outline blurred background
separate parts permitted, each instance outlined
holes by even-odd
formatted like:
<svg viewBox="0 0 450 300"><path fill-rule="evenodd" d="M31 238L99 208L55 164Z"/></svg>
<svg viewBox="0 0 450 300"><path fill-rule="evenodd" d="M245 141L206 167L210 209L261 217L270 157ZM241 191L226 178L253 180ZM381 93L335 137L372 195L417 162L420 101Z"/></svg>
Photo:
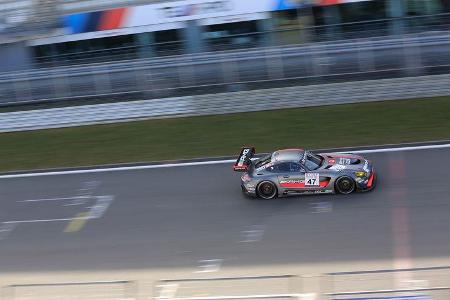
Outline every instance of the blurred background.
<svg viewBox="0 0 450 300"><path fill-rule="evenodd" d="M98 300L242 300L246 299L327 300L399 299L406 300L450 300L450 209L448 180L450 125L450 0L25 0L0 0L0 171L0 198L0 300ZM247 199L240 194L239 177L231 172L231 157L244 144L255 144L258 154L289 146L350 151L353 146L407 143L415 151L370 147L361 153L373 161L380 176L378 188L371 193L345 198L333 195L261 202ZM159 168L141 162L198 158L217 157L228 161ZM125 169L113 171L95 170L94 166L119 163ZM28 170L58 168L42 176ZM62 169L82 166L90 170Z"/></svg>
<svg viewBox="0 0 450 300"><path fill-rule="evenodd" d="M5 104L77 99L88 100L94 96L97 102L105 97L110 101L118 98L122 100L246 90L293 85L448 73L450 60L448 30L450 7L449 0L375 0L369 1L285 0L237 1L69 1L33 0L9 1L3 0L0 7L0 52L2 59L0 63L0 104Z"/></svg>

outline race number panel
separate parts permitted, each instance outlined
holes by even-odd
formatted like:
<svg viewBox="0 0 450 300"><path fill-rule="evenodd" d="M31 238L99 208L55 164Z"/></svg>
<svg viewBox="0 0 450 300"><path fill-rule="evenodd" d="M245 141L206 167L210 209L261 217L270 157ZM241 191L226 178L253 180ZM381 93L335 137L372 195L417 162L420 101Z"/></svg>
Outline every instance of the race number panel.
<svg viewBox="0 0 450 300"><path fill-rule="evenodd" d="M305 186L319 187L320 186L320 182L319 173L306 173L305 176Z"/></svg>

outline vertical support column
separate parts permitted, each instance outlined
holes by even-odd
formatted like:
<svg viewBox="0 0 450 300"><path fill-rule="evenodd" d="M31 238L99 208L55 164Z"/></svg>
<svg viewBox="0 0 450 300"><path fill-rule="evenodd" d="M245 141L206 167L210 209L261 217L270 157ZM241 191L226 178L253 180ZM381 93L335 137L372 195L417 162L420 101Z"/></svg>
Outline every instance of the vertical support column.
<svg viewBox="0 0 450 300"><path fill-rule="evenodd" d="M393 35L400 35L404 33L404 20L402 19L405 15L404 2L403 0L386 0L387 16L393 20L390 23L390 34Z"/></svg>
<svg viewBox="0 0 450 300"><path fill-rule="evenodd" d="M297 8L297 19L299 27L300 34L299 35L300 43L306 43L311 42L315 40L315 31L310 29L305 29L307 28L311 28L314 24L313 6L309 6L309 7Z"/></svg>
<svg viewBox="0 0 450 300"><path fill-rule="evenodd" d="M139 51L139 58L151 58L156 56L154 47L155 41L154 33L152 32L147 32L145 33L141 33L136 35L137 37L137 43L139 48L138 53Z"/></svg>
<svg viewBox="0 0 450 300"><path fill-rule="evenodd" d="M185 43L185 51L190 54L203 52L205 49L202 33L203 29L196 20L185 21L185 28L182 29L182 36Z"/></svg>
<svg viewBox="0 0 450 300"><path fill-rule="evenodd" d="M262 19L257 21L257 30L262 33L260 37L259 38L259 42L261 47L267 47L275 45L275 42L273 34L273 22L271 18L267 18L269 19Z"/></svg>
<svg viewBox="0 0 450 300"><path fill-rule="evenodd" d="M341 15L339 9L338 5L330 5L324 7L325 25L327 25L327 35L329 39L341 39L342 37L342 33L340 24L342 23Z"/></svg>

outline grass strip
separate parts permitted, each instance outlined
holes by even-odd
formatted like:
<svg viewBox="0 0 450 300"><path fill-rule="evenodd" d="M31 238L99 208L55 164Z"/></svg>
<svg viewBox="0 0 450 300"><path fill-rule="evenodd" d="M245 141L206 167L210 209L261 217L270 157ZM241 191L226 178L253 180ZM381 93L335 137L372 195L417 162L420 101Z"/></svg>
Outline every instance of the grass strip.
<svg viewBox="0 0 450 300"><path fill-rule="evenodd" d="M180 159L213 156L236 155L242 145L254 145L258 152L267 152L275 149L289 147L321 148L340 147L450 139L450 97L431 98L303 108L209 116L152 120L112 124L0 134L0 172L44 168L69 167L134 162Z"/></svg>

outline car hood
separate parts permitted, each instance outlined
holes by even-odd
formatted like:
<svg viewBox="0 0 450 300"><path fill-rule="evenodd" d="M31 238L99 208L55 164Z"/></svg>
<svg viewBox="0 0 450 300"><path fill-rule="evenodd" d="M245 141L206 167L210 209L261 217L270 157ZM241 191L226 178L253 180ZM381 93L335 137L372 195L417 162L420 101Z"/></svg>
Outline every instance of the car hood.
<svg viewBox="0 0 450 300"><path fill-rule="evenodd" d="M370 166L368 161L362 157L357 155L350 154L332 153L321 153L320 155L325 159L321 168L331 170L337 171L348 170L364 170L368 172L370 170Z"/></svg>

